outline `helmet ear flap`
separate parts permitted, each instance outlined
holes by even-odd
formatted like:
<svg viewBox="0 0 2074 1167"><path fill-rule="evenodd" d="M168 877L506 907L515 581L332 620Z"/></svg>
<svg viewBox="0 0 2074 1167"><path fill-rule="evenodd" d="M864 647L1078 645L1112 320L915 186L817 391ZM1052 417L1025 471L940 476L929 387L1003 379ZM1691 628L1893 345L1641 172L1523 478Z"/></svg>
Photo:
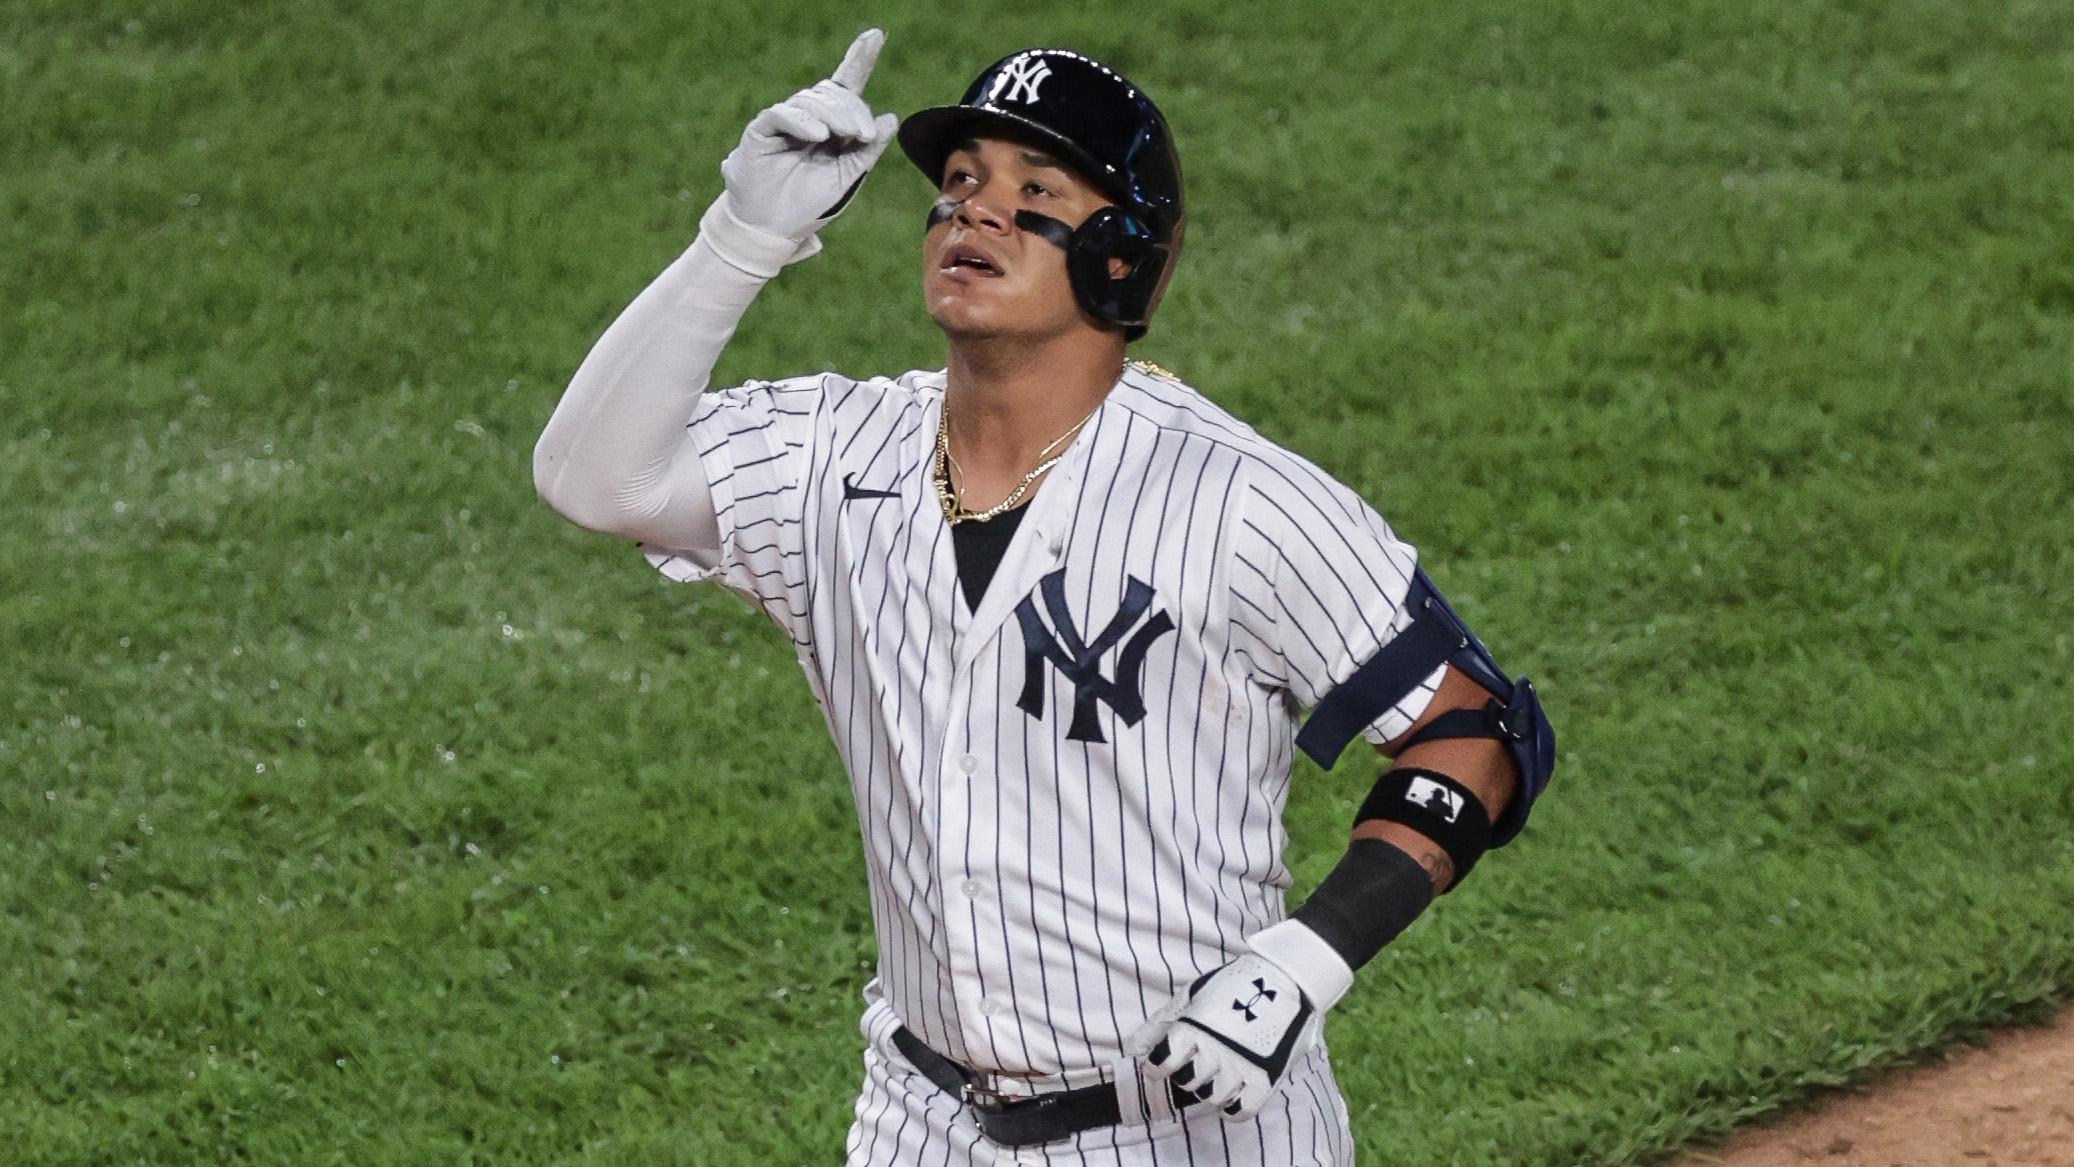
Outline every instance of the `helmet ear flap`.
<svg viewBox="0 0 2074 1167"><path fill-rule="evenodd" d="M1173 249L1140 217L1122 208L1110 206L1095 210L1073 233L1066 249L1068 272L1076 295L1089 313L1098 319L1124 326L1133 340L1141 334L1167 278ZM1112 260L1122 260L1124 271L1112 273Z"/></svg>

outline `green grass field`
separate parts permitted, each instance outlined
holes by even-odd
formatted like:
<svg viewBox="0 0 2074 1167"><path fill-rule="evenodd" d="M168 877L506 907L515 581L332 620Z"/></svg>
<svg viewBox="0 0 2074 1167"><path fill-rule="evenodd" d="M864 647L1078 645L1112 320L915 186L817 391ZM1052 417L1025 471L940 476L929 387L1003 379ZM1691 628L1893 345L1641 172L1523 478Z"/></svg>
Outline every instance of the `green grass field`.
<svg viewBox="0 0 2074 1167"><path fill-rule="evenodd" d="M865 19L890 31L871 97L898 112L950 99L977 68L1023 43L1072 43L1137 76L1176 123L1191 188L1189 252L1143 353L1360 489L1410 541L1509 666L1537 678L1563 737L1564 763L1530 830L1372 965L1330 1030L1368 1165L1638 1164L1851 1076L2041 1010L2074 990L2073 595L2074 28L2062 3L1493 3L1302 7L1078 4L955 18L920 3L585 6L540 1L241 5L159 0L112 8L13 0L0 39L0 655L0 1158L17 1163L836 1163L859 1074L856 996L874 951L848 786L782 638L725 592L665 586L628 547L567 527L534 498L529 451L568 376L612 315L688 241L746 118L829 70ZM928 186L894 155L812 260L765 292L717 378L936 366L942 344L919 307L917 239ZM1366 774L1302 769L1290 818L1300 892L1330 868Z"/></svg>

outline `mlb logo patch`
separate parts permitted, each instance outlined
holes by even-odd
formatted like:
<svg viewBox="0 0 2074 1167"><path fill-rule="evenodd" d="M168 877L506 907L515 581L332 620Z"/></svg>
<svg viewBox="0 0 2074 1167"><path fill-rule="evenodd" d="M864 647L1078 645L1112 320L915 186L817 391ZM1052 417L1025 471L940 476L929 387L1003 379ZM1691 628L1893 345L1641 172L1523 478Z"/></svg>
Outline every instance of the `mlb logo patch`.
<svg viewBox="0 0 2074 1167"><path fill-rule="evenodd" d="M1413 776L1405 795L1406 801L1422 807L1438 816L1447 823L1454 823L1462 810L1463 804L1462 796L1425 777Z"/></svg>

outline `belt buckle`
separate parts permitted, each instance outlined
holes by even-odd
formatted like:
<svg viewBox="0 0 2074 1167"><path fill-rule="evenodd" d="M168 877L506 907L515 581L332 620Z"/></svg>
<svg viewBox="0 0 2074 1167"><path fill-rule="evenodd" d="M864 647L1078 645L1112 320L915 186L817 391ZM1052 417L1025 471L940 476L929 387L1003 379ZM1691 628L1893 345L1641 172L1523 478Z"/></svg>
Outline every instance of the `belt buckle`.
<svg viewBox="0 0 2074 1167"><path fill-rule="evenodd" d="M961 1098L964 1104L983 1115L999 1115L1007 1112L1009 1100L1007 1096L989 1088L972 1082L966 1082L962 1089Z"/></svg>

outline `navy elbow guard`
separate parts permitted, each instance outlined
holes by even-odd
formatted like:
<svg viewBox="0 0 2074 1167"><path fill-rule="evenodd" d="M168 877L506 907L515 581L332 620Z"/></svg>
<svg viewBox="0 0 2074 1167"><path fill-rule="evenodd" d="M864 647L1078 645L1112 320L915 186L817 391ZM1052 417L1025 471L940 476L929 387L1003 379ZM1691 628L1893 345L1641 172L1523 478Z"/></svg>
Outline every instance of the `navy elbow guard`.
<svg viewBox="0 0 2074 1167"><path fill-rule="evenodd" d="M1524 677L1509 679L1489 652L1448 605L1422 569L1416 570L1404 604L1413 621L1321 700L1297 736L1296 744L1322 768L1330 769L1351 740L1410 693L1441 664L1452 665L1494 695L1482 708L1451 710L1436 717L1408 740L1407 745L1450 738L1486 738L1501 742L1514 762L1519 776L1516 792L1489 829L1488 847L1504 846L1520 833L1533 805L1551 780L1556 758L1554 733L1530 682ZM1467 871L1458 860L1456 882Z"/></svg>

